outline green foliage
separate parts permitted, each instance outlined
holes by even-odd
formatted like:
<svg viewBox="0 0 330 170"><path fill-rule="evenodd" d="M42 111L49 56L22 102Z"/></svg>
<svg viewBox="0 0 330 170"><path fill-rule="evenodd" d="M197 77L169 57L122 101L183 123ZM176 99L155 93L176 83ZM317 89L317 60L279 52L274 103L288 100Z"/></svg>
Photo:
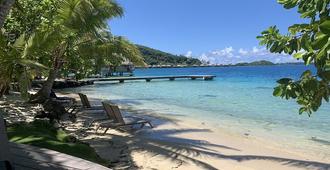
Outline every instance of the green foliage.
<svg viewBox="0 0 330 170"><path fill-rule="evenodd" d="M94 162L106 165L108 162L100 158L96 153L94 149L83 143L77 140L73 142L68 139L72 138L64 131L59 129L55 129L52 125L46 122L42 121L35 121L31 123L21 123L13 125L7 129L8 138L12 142L23 144L27 144L49 149L64 153Z"/></svg>
<svg viewBox="0 0 330 170"><path fill-rule="evenodd" d="M44 53L30 53L31 49L31 46L35 46L36 43L32 41L34 33L37 29L43 26L48 27L50 22L52 21L53 15L52 15L55 11L55 3L59 1L51 0L17 0L11 10L5 21L4 26L1 32L2 41L1 46L1 51L5 53L0 53L0 62L3 67L0 70L1 73L0 78L0 91L4 88L8 88L11 82L17 82L23 98L27 99L28 95L27 91L31 80L37 73L44 73L43 71L48 68L41 64L49 65L49 60ZM3 93L1 93L0 96L1 97Z"/></svg>
<svg viewBox="0 0 330 170"><path fill-rule="evenodd" d="M139 45L137 45L145 61L148 65L201 65L202 63L198 59L192 58L188 58L184 56L178 56L168 53L157 50L147 47Z"/></svg>
<svg viewBox="0 0 330 170"><path fill-rule="evenodd" d="M123 15L123 9L115 2L111 0L17 0L14 6L6 20L3 32L3 38L5 41L0 45L3 52L0 56L1 65L7 59L13 60L22 59L30 61L23 64L33 63L35 64L40 63L50 68L50 71L54 69L59 70L65 75L70 72L74 72L83 77L90 73L95 72L101 67L106 64L117 64L124 60L129 60L137 64L144 64L141 55L135 46L127 40L121 37L113 37L109 31L107 20ZM28 74L26 67L17 69L11 66L10 69L3 67L2 79L6 78L6 81L0 81L0 92L3 85L8 86L8 83L15 80L12 75L17 74L22 82L29 83L30 79L21 79L33 74ZM14 57L6 52L18 40L23 43L24 48ZM48 75L42 72L46 77ZM24 94L27 94L25 89ZM19 39L23 36L23 39Z"/></svg>
<svg viewBox="0 0 330 170"><path fill-rule="evenodd" d="M4 86L8 86L12 82L18 82L19 88L23 98L27 99L29 97L27 91L30 86L30 81L36 73L36 71L42 71L48 68L39 63L35 61L29 59L25 56L28 45L25 40L25 33L16 39L13 43L9 42L5 36L0 32L0 61L1 65L0 70L0 84L4 89Z"/></svg>
<svg viewBox="0 0 330 170"><path fill-rule="evenodd" d="M89 74L97 72L102 66L110 64L115 65L125 60L129 60L137 64L144 64L140 54L136 49L136 47L127 40L121 37L115 37L110 34L108 27L107 20L116 17L122 16L123 12L122 8L116 3L114 1L102 0L88 0L84 1L76 0L63 0L60 4L54 19L55 23L52 27L39 29L35 34L35 47L31 47L33 54L50 54L51 59L55 48L65 48L65 51L61 57L64 63L61 72L64 76L72 72L77 74L79 79ZM48 63L53 65L55 63Z"/></svg>
<svg viewBox="0 0 330 170"><path fill-rule="evenodd" d="M99 30L107 28L107 20L115 17L122 16L123 12L122 8L118 4L113 1L105 0L62 0L57 11L56 20L59 24L59 28L70 32L66 32L70 37L70 34L76 34L83 35L86 33L92 33L99 36Z"/></svg>
<svg viewBox="0 0 330 170"><path fill-rule="evenodd" d="M43 24L45 26L49 26L49 24L53 22L53 17L56 10L56 3L60 1L57 0L16 0L15 3L6 19L4 26L5 33L8 37L9 40L13 41L19 37L20 35L25 34L27 39L38 28Z"/></svg>
<svg viewBox="0 0 330 170"><path fill-rule="evenodd" d="M295 99L301 107L299 113L307 112L309 116L318 110L321 105L323 100L329 103L330 87L329 83L330 81L330 29L329 4L330 0L278 0L286 9L297 8L302 18L310 19L310 23L294 24L288 28L288 34L282 35L277 27L273 26L262 32L260 36L256 37L260 40L260 45L264 45L273 53L286 53L291 55L298 60L303 60L306 65L312 64L316 67L317 71L314 76L311 71L307 70L301 76L299 80L294 80L285 78L278 81L279 85L274 89L274 96L278 96L287 99Z"/></svg>
<svg viewBox="0 0 330 170"><path fill-rule="evenodd" d="M140 52L135 45L131 43L123 37L118 37L114 36L114 37L103 39L94 39L85 43L80 44L76 51L70 51L74 54L68 55L67 60L68 58L68 64L63 67L62 73L67 74L71 72L77 73L78 78L82 78L87 76L87 75L99 73L100 69L105 66L114 65L116 66L121 64L124 61L128 60L132 62L137 65L145 65L145 64L141 55ZM105 34L109 34L107 31ZM75 56L81 56L78 58Z"/></svg>

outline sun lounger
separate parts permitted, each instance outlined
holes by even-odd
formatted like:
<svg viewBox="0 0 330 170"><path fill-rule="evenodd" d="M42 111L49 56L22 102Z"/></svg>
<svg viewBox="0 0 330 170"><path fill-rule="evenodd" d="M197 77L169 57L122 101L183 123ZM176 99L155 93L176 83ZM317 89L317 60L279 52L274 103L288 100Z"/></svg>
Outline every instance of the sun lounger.
<svg viewBox="0 0 330 170"><path fill-rule="evenodd" d="M68 97L58 97L54 91L52 89L50 96L52 100L57 102L58 103L62 105L69 114L74 114L74 112L76 109L76 100L74 98Z"/></svg>
<svg viewBox="0 0 330 170"><path fill-rule="evenodd" d="M69 101L73 101L76 99L69 97L58 97L54 91L52 90L51 89L50 97L56 99L56 100Z"/></svg>
<svg viewBox="0 0 330 170"><path fill-rule="evenodd" d="M91 110L103 110L103 109L102 105L95 106L91 105L89 101L87 96L85 94L79 93L78 94L81 100L82 105L80 106L84 109Z"/></svg>
<svg viewBox="0 0 330 170"><path fill-rule="evenodd" d="M136 125L140 125L140 128L143 128L147 123L152 129L153 127L150 121L142 118L134 117L123 117L121 112L118 106L103 102L102 103L103 105L107 115L112 121L111 122L99 123L101 124L97 127L96 131L100 128L106 128L106 129L103 134L104 134L110 129L108 128L112 128L116 129L122 127Z"/></svg>
<svg viewBox="0 0 330 170"><path fill-rule="evenodd" d="M87 111L85 110L92 111L92 114L98 114L99 116L100 112L104 113L105 112L103 106L101 105L94 106L89 102L88 98L85 94L79 93L78 94L81 100L82 105L80 105L81 109ZM109 121L113 118L109 118L107 115L106 118L102 118L94 119L90 122L88 123L88 127L92 126L95 122ZM91 114L90 111L89 114ZM95 111L97 112L94 112Z"/></svg>

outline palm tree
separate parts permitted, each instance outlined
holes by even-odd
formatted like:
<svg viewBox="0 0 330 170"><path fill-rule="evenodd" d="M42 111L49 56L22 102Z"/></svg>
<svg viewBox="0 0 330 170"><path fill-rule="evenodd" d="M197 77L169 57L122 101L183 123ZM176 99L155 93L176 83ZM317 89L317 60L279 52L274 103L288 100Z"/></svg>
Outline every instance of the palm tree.
<svg viewBox="0 0 330 170"><path fill-rule="evenodd" d="M11 8L15 2L15 0L0 0L0 27L1 29L3 25L7 15L8 15L9 12Z"/></svg>
<svg viewBox="0 0 330 170"><path fill-rule="evenodd" d="M83 62L90 62L85 66L89 66L91 68L82 68L80 63L80 68L79 72L84 72L88 70L93 71L93 74L99 73L102 67L113 65L118 66L124 61L128 60L132 62L136 65L144 66L145 64L143 60L142 56L138 48L133 44L123 37L119 36L113 36L108 32L106 32L107 36L103 39L95 40L97 41L85 43L81 45L78 50L78 55L82 58L84 58ZM77 58L74 56L73 60ZM75 61L69 61L72 63Z"/></svg>
<svg viewBox="0 0 330 170"><path fill-rule="evenodd" d="M28 95L27 91L29 87L29 83L32 78L33 74L39 71L47 69L48 68L39 63L33 60L30 60L26 55L29 44L25 40L25 34L21 35L14 43L9 43L4 35L0 31L0 61L1 65L0 70L0 98L4 94L8 92L9 88L11 82L14 81L18 82L20 92L23 98L27 99Z"/></svg>
<svg viewBox="0 0 330 170"><path fill-rule="evenodd" d="M82 45L93 41L95 38L102 39L102 34L103 30L107 29L107 20L115 17L122 16L123 12L122 8L115 2L107 0L64 0L60 3L57 14L55 18L54 26L48 28L37 32L34 37L34 42L30 49L31 54L43 52L49 55L52 62L52 65L49 71L48 77L42 88L31 98L31 102L43 103L49 97L53 84L61 67L69 55L68 52L77 49Z"/></svg>

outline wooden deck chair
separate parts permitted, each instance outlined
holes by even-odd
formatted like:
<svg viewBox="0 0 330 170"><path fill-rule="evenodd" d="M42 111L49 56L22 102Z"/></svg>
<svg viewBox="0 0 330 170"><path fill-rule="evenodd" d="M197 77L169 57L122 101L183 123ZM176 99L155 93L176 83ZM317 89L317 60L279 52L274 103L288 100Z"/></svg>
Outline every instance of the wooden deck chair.
<svg viewBox="0 0 330 170"><path fill-rule="evenodd" d="M101 105L94 106L90 104L90 103L87 96L85 94L79 93L78 94L81 100L82 105L78 106L78 105L75 107L79 107L81 108L77 110L79 111L84 110L93 111L93 113L88 113L91 114L96 114L105 113L103 106ZM93 123L101 121L106 121L111 120L108 117L106 118L102 118L94 119L90 122L88 123L87 127L91 127L93 124ZM95 111L97 112L94 112Z"/></svg>
<svg viewBox="0 0 330 170"><path fill-rule="evenodd" d="M74 98L68 97L58 97L54 91L52 89L51 92L50 96L53 101L55 101L63 106L68 113L72 115L76 115L74 113L76 110L76 100Z"/></svg>
<svg viewBox="0 0 330 170"><path fill-rule="evenodd" d="M101 105L97 106L92 106L89 101L87 96L85 94L79 93L78 94L81 100L82 106L80 106L84 109L93 110L103 110L103 107Z"/></svg>
<svg viewBox="0 0 330 170"><path fill-rule="evenodd" d="M104 105L104 102L102 102L103 107L106 114L106 118L95 119L91 121L89 125L87 126L89 127L93 125L93 123L98 122L114 122L115 120L114 115L113 117L112 109ZM97 131L99 127L99 125L96 130Z"/></svg>
<svg viewBox="0 0 330 170"><path fill-rule="evenodd" d="M106 128L106 129L103 134L104 134L110 129L108 128L112 128L116 129L122 127L136 125L141 125L140 128L143 128L147 123L152 129L153 127L150 121L141 118L135 117L123 117L120 110L118 106L103 102L102 103L107 114L109 118L113 120L113 122L107 123L102 123L97 127L96 131L101 127ZM131 119L128 119L129 118Z"/></svg>

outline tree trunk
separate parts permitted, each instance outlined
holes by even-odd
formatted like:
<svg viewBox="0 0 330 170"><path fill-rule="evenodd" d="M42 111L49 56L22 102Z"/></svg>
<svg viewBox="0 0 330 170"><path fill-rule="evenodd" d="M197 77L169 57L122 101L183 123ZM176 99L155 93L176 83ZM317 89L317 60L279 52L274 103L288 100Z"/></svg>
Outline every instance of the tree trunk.
<svg viewBox="0 0 330 170"><path fill-rule="evenodd" d="M50 95L52 88L52 87L57 76L58 70L59 69L54 68L49 71L49 74L47 79L46 82L44 82L42 87L35 95L31 96L30 102L33 103L44 103L49 97L50 99Z"/></svg>
<svg viewBox="0 0 330 170"><path fill-rule="evenodd" d="M4 95L9 95L9 91L10 87L8 83L5 83L1 82L0 85L0 98Z"/></svg>
<svg viewBox="0 0 330 170"><path fill-rule="evenodd" d="M53 67L54 68L50 69L49 74L47 79L44 83L42 87L36 94L31 96L30 101L32 103L43 103L48 99L50 98L50 94L55 80L59 71L59 70L63 63L62 58L66 49L66 44L64 43L65 44L61 44L54 50L53 55L54 56L53 61Z"/></svg>
<svg viewBox="0 0 330 170"><path fill-rule="evenodd" d="M2 28L4 24L6 18L11 8L15 2L15 0L1 0L0 3L0 28Z"/></svg>

